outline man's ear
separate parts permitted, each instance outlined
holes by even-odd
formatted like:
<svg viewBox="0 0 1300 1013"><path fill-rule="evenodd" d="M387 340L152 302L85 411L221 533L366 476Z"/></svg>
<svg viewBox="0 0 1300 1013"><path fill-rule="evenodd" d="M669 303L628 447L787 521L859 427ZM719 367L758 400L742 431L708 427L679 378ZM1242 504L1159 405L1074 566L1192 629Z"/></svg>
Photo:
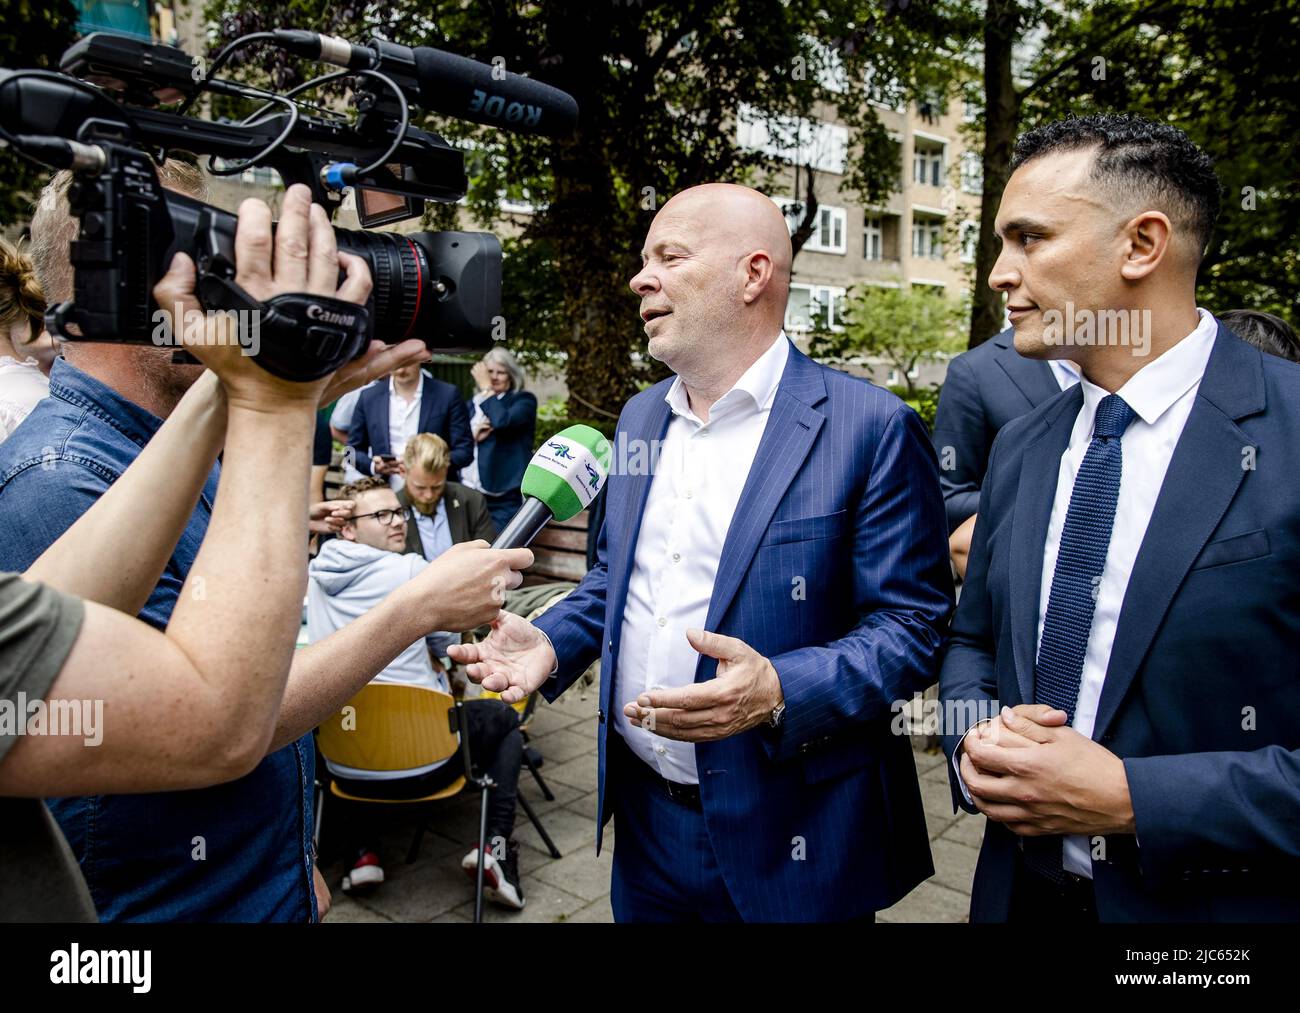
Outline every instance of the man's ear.
<svg viewBox="0 0 1300 1013"><path fill-rule="evenodd" d="M742 297L747 305L757 301L771 282L774 271L774 264L771 256L766 250L757 250L748 255L743 262L745 273L745 281Z"/></svg>
<svg viewBox="0 0 1300 1013"><path fill-rule="evenodd" d="M1165 259L1173 254L1174 234L1168 217L1160 211L1144 211L1130 220L1123 228L1123 247L1124 257L1120 271L1126 281L1141 281L1155 271Z"/></svg>
<svg viewBox="0 0 1300 1013"><path fill-rule="evenodd" d="M343 525L339 532L339 536L346 540L353 541L357 541L356 534L357 534L355 526L350 520Z"/></svg>

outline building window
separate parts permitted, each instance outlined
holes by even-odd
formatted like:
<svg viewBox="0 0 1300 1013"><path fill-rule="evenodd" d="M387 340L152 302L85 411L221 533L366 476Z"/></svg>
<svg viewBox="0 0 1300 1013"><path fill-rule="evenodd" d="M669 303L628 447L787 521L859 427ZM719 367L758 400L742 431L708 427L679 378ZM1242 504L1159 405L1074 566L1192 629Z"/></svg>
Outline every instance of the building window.
<svg viewBox="0 0 1300 1013"><path fill-rule="evenodd" d="M960 186L963 191L973 194L981 194L983 189L982 162L980 153L972 151L966 151L961 154L960 167Z"/></svg>
<svg viewBox="0 0 1300 1013"><path fill-rule="evenodd" d="M846 290L842 288L801 284L791 284L785 317L785 327L788 332L796 333L810 331L815 323L837 331L842 326L839 317L841 304Z"/></svg>
<svg viewBox="0 0 1300 1013"><path fill-rule="evenodd" d="M941 186L943 182L945 155L944 146L940 143L917 139L914 148L913 181L919 185Z"/></svg>
<svg viewBox="0 0 1300 1013"><path fill-rule="evenodd" d="M871 261L878 261L883 260L883 226L880 217L868 217L864 224L864 246L863 253L864 259Z"/></svg>
<svg viewBox="0 0 1300 1013"><path fill-rule="evenodd" d="M979 226L977 222L971 221L964 221L961 226L961 258L964 263L975 263L979 234Z"/></svg>
<svg viewBox="0 0 1300 1013"><path fill-rule="evenodd" d="M737 112L736 143L743 148L760 150L771 156L819 170L839 174L844 174L848 145L848 128L841 125L787 116L766 117L756 108L742 103Z"/></svg>
<svg viewBox="0 0 1300 1013"><path fill-rule="evenodd" d="M817 212L817 221L803 248L808 251L847 254L847 213L845 208L821 205ZM804 204L792 198L776 197L772 199L782 211L790 231L794 233L802 222L804 214Z"/></svg>
<svg viewBox="0 0 1300 1013"><path fill-rule="evenodd" d="M943 260L942 237L942 226L934 222L923 220L914 221L912 233L912 258Z"/></svg>

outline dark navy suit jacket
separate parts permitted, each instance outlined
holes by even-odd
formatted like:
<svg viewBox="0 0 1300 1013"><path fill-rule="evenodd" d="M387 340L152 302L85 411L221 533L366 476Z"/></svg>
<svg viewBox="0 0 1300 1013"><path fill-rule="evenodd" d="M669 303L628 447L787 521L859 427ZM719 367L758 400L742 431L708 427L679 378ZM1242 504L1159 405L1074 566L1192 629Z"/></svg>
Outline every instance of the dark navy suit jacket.
<svg viewBox="0 0 1300 1013"><path fill-rule="evenodd" d="M510 390L503 397L489 396L480 405L493 427L493 432L478 444L478 474L481 487L491 495L518 492L525 471L532 456L537 414L537 399L531 392ZM472 417L472 403L467 406Z"/></svg>
<svg viewBox="0 0 1300 1013"><path fill-rule="evenodd" d="M1104 860L1092 859L1098 914L1105 921L1300 921L1300 628L1300 366L1261 353L1221 326L1192 410L1176 447L1127 586L1093 733L1094 739L1124 760L1137 834L1107 837ZM957 711L963 701L995 701L1010 706L1034 700L1035 658L1043 549L1063 453L1082 401L1082 389L1075 386L1004 428L994 446L979 505L967 577L942 671L941 697ZM974 885L971 920L1005 920L1019 838L1000 824L988 822ZM944 738L950 760L962 729ZM962 801L952 768L954 806Z"/></svg>
<svg viewBox="0 0 1300 1013"><path fill-rule="evenodd" d="M458 481L460 469L473 461L474 448L469 426L469 417L457 387L422 373L422 388L418 432L436 433L448 443L452 457L447 479ZM354 456L354 467L364 475L371 474L371 458L376 454L392 454L388 410L391 380L373 384L363 389L357 403L350 428L348 445Z"/></svg>
<svg viewBox="0 0 1300 1013"><path fill-rule="evenodd" d="M993 440L1004 425L1060 393L1060 387L1047 361L1024 358L1015 351L1012 329L1007 329L975 348L955 357L949 364L935 418L933 440L940 463L940 476L950 532L976 512Z"/></svg>
<svg viewBox="0 0 1300 1013"><path fill-rule="evenodd" d="M802 921L859 918L894 903L933 872L910 741L890 732L894 704L931 683L953 595L935 456L917 414L887 391L814 362L793 347L724 545L704 628L741 639L773 662L782 684L787 711L778 736L763 728L695 747L704 813L717 861L733 901L746 921ZM626 722L615 694L622 618L640 525L652 477L629 468L611 472L596 565L573 593L534 621L554 643L560 669L542 692L553 700L596 658L601 659L598 817L601 827L618 805L619 784L606 779L607 735L612 722ZM616 447L663 439L670 421L667 380L631 398L620 417ZM700 657L695 682L715 677L717 661Z"/></svg>

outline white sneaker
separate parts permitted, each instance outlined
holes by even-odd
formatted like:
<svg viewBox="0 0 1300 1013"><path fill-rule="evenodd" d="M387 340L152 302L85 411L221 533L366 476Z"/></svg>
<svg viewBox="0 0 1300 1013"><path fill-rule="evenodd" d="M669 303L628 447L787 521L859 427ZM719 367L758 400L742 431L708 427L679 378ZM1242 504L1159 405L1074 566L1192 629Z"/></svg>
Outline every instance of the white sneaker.
<svg viewBox="0 0 1300 1013"><path fill-rule="evenodd" d="M518 871L518 846L513 840L507 843L506 857L499 861L488 847L482 850L485 858L484 873L484 897L501 906L516 910L522 910L526 903ZM477 879L479 849L472 849L462 860L462 868L473 882Z"/></svg>

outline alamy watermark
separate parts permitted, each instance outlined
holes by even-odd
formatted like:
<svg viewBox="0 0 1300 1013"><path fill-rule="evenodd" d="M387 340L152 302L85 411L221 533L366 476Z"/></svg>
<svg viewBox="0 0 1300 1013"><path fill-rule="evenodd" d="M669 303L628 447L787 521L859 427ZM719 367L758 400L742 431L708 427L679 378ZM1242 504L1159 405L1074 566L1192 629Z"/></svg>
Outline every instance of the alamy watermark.
<svg viewBox="0 0 1300 1013"><path fill-rule="evenodd" d="M39 697L29 700L25 692L19 691L14 699L0 698L0 737L25 736L71 736L82 737L86 746L98 746L103 742L103 700L72 700L60 699L48 701Z"/></svg>
<svg viewBox="0 0 1300 1013"><path fill-rule="evenodd" d="M1042 340L1048 346L1093 347L1108 346L1133 347L1138 356L1146 356L1150 352L1152 329L1150 309L1108 310L1077 309L1072 302L1067 302L1064 311L1050 308L1043 313L1044 327Z"/></svg>
<svg viewBox="0 0 1300 1013"><path fill-rule="evenodd" d="M245 356L256 356L260 351L261 310L184 310L178 306L170 313L160 309L155 311L151 318L154 327L151 336L152 343L159 347L181 347L207 345L237 345ZM173 320L178 318L183 322L178 330L174 325Z"/></svg>

